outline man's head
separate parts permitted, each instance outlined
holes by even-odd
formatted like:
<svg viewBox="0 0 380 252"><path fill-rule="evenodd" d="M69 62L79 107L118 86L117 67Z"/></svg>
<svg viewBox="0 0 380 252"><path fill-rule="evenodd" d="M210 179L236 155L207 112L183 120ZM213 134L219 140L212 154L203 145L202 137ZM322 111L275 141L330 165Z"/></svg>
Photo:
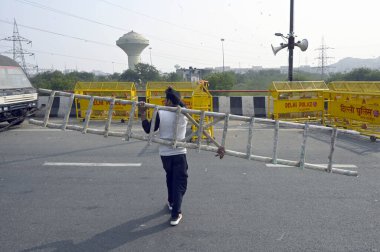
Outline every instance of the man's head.
<svg viewBox="0 0 380 252"><path fill-rule="evenodd" d="M181 97L179 92L175 90L171 87L169 87L165 90L166 96L166 105L169 106L176 106L181 105Z"/></svg>

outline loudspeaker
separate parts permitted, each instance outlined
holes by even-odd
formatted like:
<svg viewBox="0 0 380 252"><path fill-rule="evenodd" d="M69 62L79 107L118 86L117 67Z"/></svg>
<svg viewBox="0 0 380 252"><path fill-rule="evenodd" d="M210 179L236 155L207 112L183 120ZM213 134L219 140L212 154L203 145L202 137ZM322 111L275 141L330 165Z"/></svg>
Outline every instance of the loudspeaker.
<svg viewBox="0 0 380 252"><path fill-rule="evenodd" d="M288 44L281 43L279 47L273 47L273 45L271 45L273 53L274 53L275 56L277 52L284 48L288 46Z"/></svg>
<svg viewBox="0 0 380 252"><path fill-rule="evenodd" d="M295 46L298 46L301 50L302 51L306 51L308 47L308 40L304 39L302 41L298 41L296 44L295 42Z"/></svg>

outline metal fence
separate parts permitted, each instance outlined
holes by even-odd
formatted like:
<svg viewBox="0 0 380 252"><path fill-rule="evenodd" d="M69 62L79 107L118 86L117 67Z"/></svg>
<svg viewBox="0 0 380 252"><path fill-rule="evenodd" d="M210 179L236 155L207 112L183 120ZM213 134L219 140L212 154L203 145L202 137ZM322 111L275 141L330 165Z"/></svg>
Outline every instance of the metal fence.
<svg viewBox="0 0 380 252"><path fill-rule="evenodd" d="M149 135L142 135L132 132L134 117L129 117L125 131L111 131L110 127L112 119L112 111L116 102L131 105L131 109L130 114L134 114L139 103L135 101L122 100L113 98L74 94L63 92L43 89L39 89L39 93L45 93L50 94L49 100L43 120L30 119L30 123L44 127L53 128L74 130L86 133L102 135L106 137L110 136L123 137L128 142L131 138L136 139L150 143L156 143L176 147L176 146L205 151L217 152L219 147L225 147L228 129L230 121L237 121L249 123L246 151L242 152L226 149L225 154L240 158L268 163L286 165L300 168L301 169L309 169L350 176L357 176L359 172L350 170L342 169L333 167L333 158L338 131L353 134L359 134L353 131L314 125L288 122L229 114L189 109L178 107L168 107L150 104L146 104L146 106L154 109L152 120L152 128L155 124L156 116L159 110L165 110L175 112L178 120L180 113L185 115L189 120L198 130L182 140L177 140L177 125L173 125L174 135L173 140L165 140L155 136L152 129ZM326 158L328 162L327 166L316 164L306 162L305 156L307 145L307 140L310 130L319 130L331 132L330 148L328 156ZM303 129L303 137L298 160L288 160L278 158L278 150L279 130L281 125L285 125L294 128ZM256 155L252 153L252 142L254 127L255 124L269 124L273 125L274 134L273 151L272 156L269 157ZM94 101L105 101L110 103L108 117L105 123L104 129L89 128L92 108ZM70 108L75 98L85 99L89 100L89 105L87 110L85 119L82 125L72 125L68 123L70 114ZM61 123L55 123L49 122L49 117L53 102L55 96L66 96L70 97L70 103L67 111ZM224 122L222 138L219 142L206 131L219 122ZM197 142L193 143L186 142L195 134L197 135ZM212 122L206 124L204 120L206 116L213 118ZM200 119L199 123L192 118L193 115L199 115ZM205 144L202 140L202 135L206 136L209 144Z"/></svg>

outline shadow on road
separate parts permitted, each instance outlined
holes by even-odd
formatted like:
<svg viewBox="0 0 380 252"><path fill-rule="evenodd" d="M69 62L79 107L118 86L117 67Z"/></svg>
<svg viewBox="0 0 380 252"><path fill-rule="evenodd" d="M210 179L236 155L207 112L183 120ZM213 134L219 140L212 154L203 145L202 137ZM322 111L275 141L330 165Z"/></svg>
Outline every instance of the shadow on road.
<svg viewBox="0 0 380 252"><path fill-rule="evenodd" d="M336 144L336 146L345 150L352 152L356 154L363 155L374 153L379 153L380 149L379 140L375 142L371 142L368 137L360 135L353 135L341 133L342 134L338 134L338 138ZM308 136L316 140L330 144L331 140L331 135L327 133L320 132L316 134L311 134Z"/></svg>
<svg viewBox="0 0 380 252"><path fill-rule="evenodd" d="M151 227L141 227L141 225L168 213L167 212L166 205L162 210L144 217L129 221L120 225L111 228L88 239L76 244L71 240L63 240L41 245L23 250L21 252L37 251L47 249L54 249L53 252L80 252L90 251L93 252L104 252L112 250L145 236L159 232L170 227L167 221Z"/></svg>
<svg viewBox="0 0 380 252"><path fill-rule="evenodd" d="M33 160L44 159L48 158L61 156L73 154L84 152L97 150L102 149L111 148L119 146L123 146L131 144L135 144L139 142L137 141L125 142L120 144L116 144L101 146L96 147L92 148L82 149L75 150L64 152L54 154L37 156L38 157L33 157L15 160L8 161L1 163L4 164L11 164L19 162L29 161Z"/></svg>

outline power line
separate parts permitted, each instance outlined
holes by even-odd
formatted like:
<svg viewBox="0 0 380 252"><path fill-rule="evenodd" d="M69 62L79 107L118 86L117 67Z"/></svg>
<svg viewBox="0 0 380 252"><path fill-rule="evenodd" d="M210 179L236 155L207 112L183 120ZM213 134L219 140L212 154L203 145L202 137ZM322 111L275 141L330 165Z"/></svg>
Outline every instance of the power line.
<svg viewBox="0 0 380 252"><path fill-rule="evenodd" d="M94 20L86 18L67 12L63 11L44 5L40 4L27 0L15 0L23 4L27 4L32 6L38 8L46 10L63 15L72 17L78 19L104 26L121 31L126 32L126 28L119 27L101 22ZM179 43L176 43L172 41L163 40L154 36L155 35L148 35L151 37L163 42L176 45L178 46L196 49L200 49L192 46L185 46L183 42Z"/></svg>
<svg viewBox="0 0 380 252"><path fill-rule="evenodd" d="M42 32L60 36L73 39L80 40L84 42L93 43L105 46L112 47L116 48L116 46L111 44L108 44L103 42L92 40L87 39L73 36L65 34L54 32L47 30L35 27L25 25L21 24L18 24L18 26L33 30L36 30ZM4 20L0 19L0 22L8 24L12 24L11 22Z"/></svg>
<svg viewBox="0 0 380 252"><path fill-rule="evenodd" d="M36 27L20 24L18 24L18 26L33 30L36 30L42 32L60 36L64 37L79 40L88 43L92 43L109 47L118 48L114 45L102 42L74 36L56 32L51 31ZM10 25L14 25L10 22L5 20L0 19L0 22L5 23ZM198 49L198 48L191 47L183 45L178 45L181 46L189 48ZM167 42L170 43L172 42Z"/></svg>
<svg viewBox="0 0 380 252"><path fill-rule="evenodd" d="M29 0L15 0L21 3L52 12L67 16L85 21L99 25L105 26L108 28L120 30L125 32L125 29L120 27L97 21L92 19L86 18L67 12L54 8L34 2ZM36 30L42 32L53 34L59 36L96 44L116 48L114 45L109 44L98 41L92 40L70 35L65 34L51 31L36 27L25 25L19 25L29 29ZM200 47L193 44L181 42L177 43L172 40L163 40L152 35L148 35L151 37L163 42L177 46L198 50L202 50L214 53L219 53L219 50L216 48L206 47L204 46ZM114 6L119 7L129 11L133 11L124 7L113 4L111 2L104 0L98 0ZM185 61L180 58L174 58L169 55L164 55L160 54L162 58L169 58L181 61ZM236 58L236 54L227 52L226 55L233 56L230 58ZM151 16L138 12L134 12L140 15ZM162 20L160 21L173 25L175 24ZM9 22L4 20L0 20L0 22L7 23L9 24ZM190 60L195 61L201 62L198 60ZM247 52L245 52L245 56L247 56ZM203 63L203 64L211 65L207 63ZM186 26L181 28L186 29ZM248 57L244 57L248 60ZM154 17L150 17L154 19ZM241 59L242 57L238 57Z"/></svg>
<svg viewBox="0 0 380 252"><path fill-rule="evenodd" d="M170 25L184 30L188 30L189 31L198 33L211 38L219 40L221 36L222 35L215 35L197 30L184 26L179 25L159 18L148 15L144 13L133 10L130 9L125 7L111 2L106 0L97 0L99 1L126 11L134 13L144 17ZM240 41L238 41L230 38L227 40L236 43L246 44L250 46L251 46L251 43Z"/></svg>
<svg viewBox="0 0 380 252"><path fill-rule="evenodd" d="M120 62L112 61L101 59L91 58L81 57L70 55L52 52L47 51L35 50L30 50L31 52L36 53L46 54L56 56L66 57L71 58L83 60L98 62L110 63L114 63L120 65L125 65L125 63ZM198 62L199 64L210 65L210 64L197 60L190 59L186 60L184 60L174 57L159 53L156 52L156 56L160 58L172 59L175 60L184 62L188 62L190 60L193 62ZM0 47L11 48L13 47L9 46L2 45L0 43Z"/></svg>
<svg viewBox="0 0 380 252"><path fill-rule="evenodd" d="M64 15L73 17L79 19L89 22L94 23L118 30L125 31L125 29L120 27L115 26L104 23L94 20L82 17L74 14L57 9L44 5L34 2L27 0L15 0L21 3L30 5L34 7L40 8L46 10L47 10Z"/></svg>
<svg viewBox="0 0 380 252"><path fill-rule="evenodd" d="M111 63L115 63L121 65L125 65L125 63L113 61L103 60L105 59L99 59L91 58L81 57L64 54L57 53L53 52L37 50L28 50L34 53L39 53L52 55L66 57L78 59L92 61L100 62ZM13 48L10 46L0 45L0 47L11 48Z"/></svg>
<svg viewBox="0 0 380 252"><path fill-rule="evenodd" d="M78 40L88 43L92 43L100 45L109 47L116 48L116 46L111 44L109 44L102 42L88 39L77 37L70 35L65 34L51 31L39 28L26 25L18 24L18 26L23 27L29 29L38 31L55 35L60 36L67 38ZM177 58L173 58L173 57L169 55L167 56L160 56L163 58L169 58L183 61L181 57L181 59ZM0 19L0 22L12 25L12 23L8 21ZM208 65L210 64L206 63L204 64L208 64ZM193 61L192 58L191 61Z"/></svg>
<svg viewBox="0 0 380 252"><path fill-rule="evenodd" d="M57 9L28 0L15 0L23 4L31 5L31 6L56 13L67 16L71 17L85 21L110 28L126 32L125 28L120 27L101 22L92 19L86 18L67 12ZM151 34L145 34L159 41L160 41L182 47L195 49L198 50L203 50L212 51L217 53L219 51L212 47L205 47L201 48L193 44L184 42L183 41L179 42L175 42L172 40L165 40L155 36ZM234 40L230 40L228 41L234 42ZM146 14L142 14L140 15L144 15ZM171 22L166 22L169 23Z"/></svg>

